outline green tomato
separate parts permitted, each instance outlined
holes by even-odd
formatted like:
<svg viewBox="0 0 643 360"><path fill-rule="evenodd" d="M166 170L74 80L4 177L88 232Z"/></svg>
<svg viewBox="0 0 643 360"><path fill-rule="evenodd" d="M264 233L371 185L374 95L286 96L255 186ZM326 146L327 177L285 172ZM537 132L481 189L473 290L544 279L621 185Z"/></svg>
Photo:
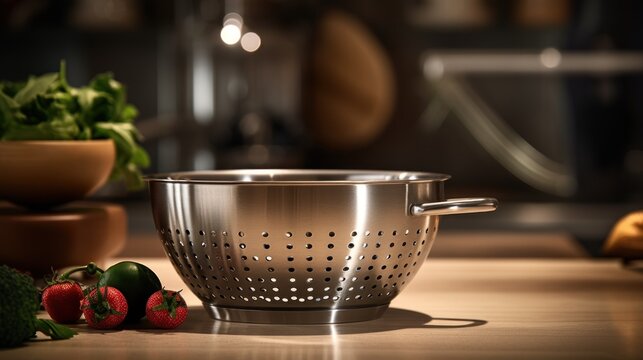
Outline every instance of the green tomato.
<svg viewBox="0 0 643 360"><path fill-rule="evenodd" d="M130 261L122 261L108 268L102 275L98 283L101 286L109 286L114 287L121 291L127 300L128 306L128 312L125 321L130 322L136 321L145 316L145 309L148 298L155 292L162 289L161 282L155 273L150 269L142 264Z"/></svg>

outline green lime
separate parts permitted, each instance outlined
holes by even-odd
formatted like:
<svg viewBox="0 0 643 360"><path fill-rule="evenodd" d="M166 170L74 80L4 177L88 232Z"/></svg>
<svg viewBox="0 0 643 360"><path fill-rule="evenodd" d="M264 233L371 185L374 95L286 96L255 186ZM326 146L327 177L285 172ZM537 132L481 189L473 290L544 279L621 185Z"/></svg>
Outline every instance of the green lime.
<svg viewBox="0 0 643 360"><path fill-rule="evenodd" d="M102 275L98 283L99 286L109 286L114 287L121 291L127 300L128 306L128 312L125 321L130 322L136 321L145 316L145 309L148 298L155 292L162 289L160 280L154 272L146 266L142 264L130 261L122 261L108 268Z"/></svg>

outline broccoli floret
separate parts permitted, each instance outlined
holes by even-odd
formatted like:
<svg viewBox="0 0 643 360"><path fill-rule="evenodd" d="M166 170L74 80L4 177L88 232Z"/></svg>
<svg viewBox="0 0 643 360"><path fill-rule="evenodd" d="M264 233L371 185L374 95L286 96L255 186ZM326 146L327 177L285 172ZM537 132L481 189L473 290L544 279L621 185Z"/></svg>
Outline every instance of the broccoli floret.
<svg viewBox="0 0 643 360"><path fill-rule="evenodd" d="M2 320L0 323L0 346L5 347L17 346L36 334L36 328L35 314L38 308L37 291L33 283L32 278L13 269L3 264L0 268L0 302L0 314L2 314Z"/></svg>
<svg viewBox="0 0 643 360"><path fill-rule="evenodd" d="M0 265L0 347L13 347L19 345L35 335L36 331L40 331L55 339L62 339L71 337L76 334L73 330L55 323L49 320L37 319L35 315L39 308L38 293L32 278L5 265Z"/></svg>

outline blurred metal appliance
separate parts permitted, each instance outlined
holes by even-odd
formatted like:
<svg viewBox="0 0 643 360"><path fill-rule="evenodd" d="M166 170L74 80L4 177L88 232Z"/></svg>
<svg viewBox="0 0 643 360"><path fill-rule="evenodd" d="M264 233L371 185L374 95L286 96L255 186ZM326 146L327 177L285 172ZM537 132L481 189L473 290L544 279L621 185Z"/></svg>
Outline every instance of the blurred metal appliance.
<svg viewBox="0 0 643 360"><path fill-rule="evenodd" d="M432 51L426 54L422 62L423 72L435 94L429 103L423 117L425 128L434 131L445 119L449 113L453 113L485 150L514 175L531 186L544 192L564 197L578 196L586 190L585 181L596 181L584 177L590 169L583 168L578 160L572 160L565 163L553 160L534 147L517 132L466 83L466 76L475 74L514 75L534 74L539 75L559 75L563 74L601 76L643 72L643 53L631 52L582 53L578 52L563 53L553 48L547 48L540 52L448 52ZM574 159L592 155L580 153L583 148L571 147L576 153L566 157ZM602 136L595 133L587 134L581 131L575 136ZM572 142L582 142L584 139L568 139ZM587 119L575 119L577 123Z"/></svg>

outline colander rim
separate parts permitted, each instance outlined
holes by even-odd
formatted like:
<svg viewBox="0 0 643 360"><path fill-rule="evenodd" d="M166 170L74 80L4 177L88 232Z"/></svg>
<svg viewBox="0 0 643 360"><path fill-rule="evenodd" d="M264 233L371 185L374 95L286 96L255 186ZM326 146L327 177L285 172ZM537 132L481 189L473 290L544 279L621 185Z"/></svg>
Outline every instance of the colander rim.
<svg viewBox="0 0 643 360"><path fill-rule="evenodd" d="M413 171L367 170L311 169L238 169L234 170L216 170L175 172L152 174L143 177L146 182L180 183L187 184L227 184L250 185L336 185L341 184L345 185L360 184L403 184L441 182L449 179L450 175L440 173Z"/></svg>

